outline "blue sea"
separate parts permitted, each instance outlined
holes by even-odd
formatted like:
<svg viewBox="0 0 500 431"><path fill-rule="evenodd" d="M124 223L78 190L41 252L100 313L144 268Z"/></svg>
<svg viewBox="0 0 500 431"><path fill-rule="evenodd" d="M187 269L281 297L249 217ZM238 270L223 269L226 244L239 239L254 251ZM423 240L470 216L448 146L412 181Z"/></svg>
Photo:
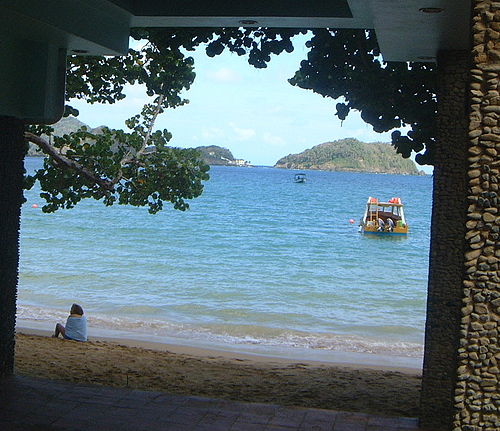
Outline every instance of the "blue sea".
<svg viewBox="0 0 500 431"><path fill-rule="evenodd" d="M82 304L89 321L91 334L108 334L188 345L308 358L334 358L341 354L379 355L421 360L423 348L431 213L432 177L334 172L306 171L307 183L293 183L295 171L262 167L212 167L202 196L190 202L189 211L181 212L168 208L152 216L144 208L121 206L106 207L100 202L85 200L72 209L45 215L41 210L43 203L36 188L25 193L27 200L22 209L20 274L18 300L18 325L52 328L57 320L63 322L73 301ZM410 232L407 237L392 238L360 235L357 225L369 195L383 200L398 196L403 201ZM42 159L27 158L26 169L31 171L42 164Z"/></svg>

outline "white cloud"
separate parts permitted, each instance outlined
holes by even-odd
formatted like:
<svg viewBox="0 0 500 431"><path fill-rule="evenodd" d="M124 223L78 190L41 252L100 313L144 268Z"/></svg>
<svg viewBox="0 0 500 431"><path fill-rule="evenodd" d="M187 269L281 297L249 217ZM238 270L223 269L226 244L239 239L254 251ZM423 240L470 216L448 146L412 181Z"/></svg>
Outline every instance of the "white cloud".
<svg viewBox="0 0 500 431"><path fill-rule="evenodd" d="M226 83L231 82L235 82L240 81L241 77L237 72L232 69L223 67L219 69L214 72L210 72L208 75L210 79L217 82Z"/></svg>
<svg viewBox="0 0 500 431"><path fill-rule="evenodd" d="M274 146L278 147L282 147L286 146L286 142L282 137L278 136L271 135L270 133L265 133L263 137L263 141L268 144Z"/></svg>
<svg viewBox="0 0 500 431"><path fill-rule="evenodd" d="M231 123L229 124L236 136L236 140L243 141L248 140L256 136L256 132L254 129L248 128L249 129L244 128L240 128L235 125Z"/></svg>
<svg viewBox="0 0 500 431"><path fill-rule="evenodd" d="M207 128L203 128L201 134L202 138L207 140L224 138L225 135L223 130L219 128L214 127L211 127Z"/></svg>

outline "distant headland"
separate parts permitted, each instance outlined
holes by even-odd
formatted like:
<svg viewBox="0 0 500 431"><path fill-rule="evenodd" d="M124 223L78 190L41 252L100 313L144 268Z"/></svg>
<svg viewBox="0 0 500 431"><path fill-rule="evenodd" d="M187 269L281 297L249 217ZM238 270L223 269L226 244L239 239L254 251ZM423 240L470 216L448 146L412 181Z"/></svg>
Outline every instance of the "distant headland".
<svg viewBox="0 0 500 431"><path fill-rule="evenodd" d="M278 160L273 167L291 169L337 171L362 172L401 174L414 175L425 175L424 171L419 171L412 160L402 158L390 144L378 142L374 143L365 143L353 138L347 138L317 145L298 154L291 154ZM202 158L206 164L212 165L248 167L252 166L249 161L235 158L229 149L214 145L209 146L201 146L194 148L201 153ZM93 133L98 134L104 125L93 129L74 117L67 117L52 126L54 130L54 135L59 136L75 131L84 126ZM31 144L27 155L32 156L42 156L37 147Z"/></svg>
<svg viewBox="0 0 500 431"><path fill-rule="evenodd" d="M229 149L214 145L210 146L201 146L194 148L201 153L202 158L206 164L211 165L238 166L243 167L251 167L250 162L243 159L236 159ZM63 118L58 122L51 126L54 130L53 134L56 136L62 136L78 130L82 127L86 127L88 131L94 134L99 134L102 129L107 126L101 126L94 128L90 127L76 118L72 116ZM27 155L30 156L44 156L37 146L31 143L30 144Z"/></svg>
<svg viewBox="0 0 500 431"><path fill-rule="evenodd" d="M235 159L233 155L229 149L213 145L211 146L202 146L194 148L199 151L202 155L203 160L209 165L239 166L246 167L250 167L252 166L249 161L245 161L244 159Z"/></svg>
<svg viewBox="0 0 500 431"><path fill-rule="evenodd" d="M383 173L415 175L425 175L424 171L419 171L412 160L402 158L390 144L378 142L374 143L365 143L353 138L347 138L317 145L298 154L291 154L278 160L274 167L291 169L360 172Z"/></svg>

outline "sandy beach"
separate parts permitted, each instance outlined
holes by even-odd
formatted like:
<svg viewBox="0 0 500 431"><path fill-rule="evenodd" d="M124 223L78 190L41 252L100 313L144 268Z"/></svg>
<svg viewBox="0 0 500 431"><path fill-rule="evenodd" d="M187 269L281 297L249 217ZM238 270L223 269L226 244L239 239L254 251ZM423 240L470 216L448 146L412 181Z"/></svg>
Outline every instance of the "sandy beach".
<svg viewBox="0 0 500 431"><path fill-rule="evenodd" d="M242 401L271 403L283 405L363 412L392 416L417 417L421 376L418 370L393 370L360 367L354 364L338 366L330 363L306 362L207 350L203 349L150 344L125 340L94 340L82 343L19 332L16 338L16 373L27 376L56 379L87 384L94 384L166 392L175 394L192 395Z"/></svg>

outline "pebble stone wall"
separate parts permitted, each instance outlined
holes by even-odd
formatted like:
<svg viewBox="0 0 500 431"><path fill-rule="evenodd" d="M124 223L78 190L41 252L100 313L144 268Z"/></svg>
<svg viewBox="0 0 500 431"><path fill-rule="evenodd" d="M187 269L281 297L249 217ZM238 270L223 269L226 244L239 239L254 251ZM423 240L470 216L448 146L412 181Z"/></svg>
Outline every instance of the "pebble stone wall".
<svg viewBox="0 0 500 431"><path fill-rule="evenodd" d="M498 431L500 427L500 352L498 328L500 320L500 209L499 189L500 149L500 102L499 83L500 61L500 2L474 0L472 18L472 64L470 86L469 141L467 178L468 182L468 203L466 227L465 273L463 283L463 302L461 312L460 346L458 352L457 381L454 396L455 412L452 431Z"/></svg>
<svg viewBox="0 0 500 431"><path fill-rule="evenodd" d="M458 351L460 344L460 323L463 294L461 288L464 276L464 255L466 247L467 195L468 186L467 182L468 134L468 109L470 74L470 51L443 51L438 54L438 115L436 119L437 134L433 189L433 200L427 306L426 330L421 400L420 426L425 429L450 431L455 411L453 399L455 386L457 381Z"/></svg>

